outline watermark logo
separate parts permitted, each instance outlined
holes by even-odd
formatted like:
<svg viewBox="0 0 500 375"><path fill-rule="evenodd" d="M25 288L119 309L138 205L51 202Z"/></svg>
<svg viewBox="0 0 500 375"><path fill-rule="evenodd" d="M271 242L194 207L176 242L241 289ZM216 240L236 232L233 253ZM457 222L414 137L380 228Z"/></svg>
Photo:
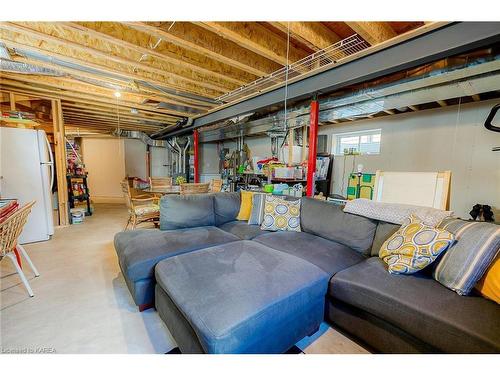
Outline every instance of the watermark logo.
<svg viewBox="0 0 500 375"><path fill-rule="evenodd" d="M56 349L52 347L26 347L12 348L8 348L0 347L0 354L54 354L56 353Z"/></svg>

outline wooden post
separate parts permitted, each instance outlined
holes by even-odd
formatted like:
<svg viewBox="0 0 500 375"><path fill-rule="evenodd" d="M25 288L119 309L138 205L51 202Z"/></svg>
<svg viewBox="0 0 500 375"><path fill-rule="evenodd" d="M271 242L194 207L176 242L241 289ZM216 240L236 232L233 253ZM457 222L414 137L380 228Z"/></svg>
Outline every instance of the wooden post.
<svg viewBox="0 0 500 375"><path fill-rule="evenodd" d="M307 182L307 188L306 193L308 197L313 197L315 188L314 184L315 184L314 178L316 166L317 135L318 129L319 105L318 100L312 100L310 108L310 115L309 138L309 152L308 159Z"/></svg>
<svg viewBox="0 0 500 375"><path fill-rule="evenodd" d="M16 101L15 94L11 92L9 92L9 96L10 108L11 111L16 111Z"/></svg>
<svg viewBox="0 0 500 375"><path fill-rule="evenodd" d="M69 225L68 210L69 212L68 201L68 194L66 176L67 159L66 155L65 134L61 102L58 98L51 100L54 132L55 156L55 161L57 180L59 219L59 224L62 226Z"/></svg>

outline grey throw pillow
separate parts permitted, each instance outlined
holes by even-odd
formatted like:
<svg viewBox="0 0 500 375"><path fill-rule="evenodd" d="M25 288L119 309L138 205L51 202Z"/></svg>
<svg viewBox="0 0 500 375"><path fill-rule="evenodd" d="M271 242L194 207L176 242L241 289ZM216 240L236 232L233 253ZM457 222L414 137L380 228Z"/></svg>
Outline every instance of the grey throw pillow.
<svg viewBox="0 0 500 375"><path fill-rule="evenodd" d="M435 268L433 275L434 279L443 285L461 295L465 295L469 294L473 287L480 279L499 251L500 245L500 226L495 224L480 222L471 222L458 219L449 218L443 220L438 228L444 229L454 234L457 241L443 256Z"/></svg>
<svg viewBox="0 0 500 375"><path fill-rule="evenodd" d="M251 214L249 219L248 222L249 225L261 225L264 217L265 198L266 194L262 193L257 193L253 195L252 202Z"/></svg>

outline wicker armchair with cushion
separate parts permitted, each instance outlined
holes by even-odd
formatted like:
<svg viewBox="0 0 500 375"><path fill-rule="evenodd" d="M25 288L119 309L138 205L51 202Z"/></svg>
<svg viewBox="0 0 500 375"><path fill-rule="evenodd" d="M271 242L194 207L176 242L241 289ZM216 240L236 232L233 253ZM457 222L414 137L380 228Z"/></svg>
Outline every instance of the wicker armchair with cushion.
<svg viewBox="0 0 500 375"><path fill-rule="evenodd" d="M134 196L127 181L122 181L121 185L125 198L129 213L129 217L125 229L126 230L131 223L133 229L135 229L138 224L145 222L151 222L158 223L160 214L159 205L159 200L157 197L145 196Z"/></svg>

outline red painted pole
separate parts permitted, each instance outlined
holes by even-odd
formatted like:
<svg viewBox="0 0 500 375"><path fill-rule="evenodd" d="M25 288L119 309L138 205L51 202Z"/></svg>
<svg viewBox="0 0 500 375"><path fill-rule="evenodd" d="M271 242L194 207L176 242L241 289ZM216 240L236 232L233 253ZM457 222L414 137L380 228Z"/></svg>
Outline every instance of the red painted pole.
<svg viewBox="0 0 500 375"><path fill-rule="evenodd" d="M198 151L199 145L199 135L198 130L194 130L193 136L193 140L194 146L193 144L194 152L194 181L195 183L199 183L199 149Z"/></svg>
<svg viewBox="0 0 500 375"><path fill-rule="evenodd" d="M307 184L306 195L309 197L313 197L315 188L314 178L316 166L317 140L318 126L319 108L319 104L317 100L312 100L310 108L310 116L309 139L309 150L308 154L307 175Z"/></svg>

